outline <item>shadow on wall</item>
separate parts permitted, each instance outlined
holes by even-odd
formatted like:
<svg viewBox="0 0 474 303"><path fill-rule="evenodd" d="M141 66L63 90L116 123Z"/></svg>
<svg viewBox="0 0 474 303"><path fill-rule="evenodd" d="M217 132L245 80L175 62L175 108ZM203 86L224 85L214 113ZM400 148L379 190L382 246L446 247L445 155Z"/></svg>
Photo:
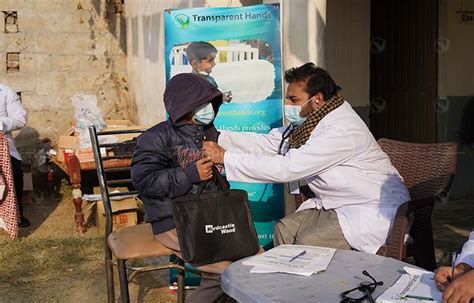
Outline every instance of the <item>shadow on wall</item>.
<svg viewBox="0 0 474 303"><path fill-rule="evenodd" d="M105 0L92 0L92 4L98 15L103 18L107 20L108 28L109 32L113 34L114 38L120 39L119 43L120 47L125 54L127 54L126 20L124 16L124 5L123 0Z"/></svg>
<svg viewBox="0 0 474 303"><path fill-rule="evenodd" d="M132 54L134 57L138 57L140 48L139 43L139 22L141 18L143 32L141 34L143 38L143 49L144 57L154 63L158 62L159 58L160 36L161 38L160 31L164 32L162 18L163 20L163 12L161 11L151 15L135 16L130 19L131 28L130 26L132 43ZM206 1L186 1L182 0L172 6L172 8L179 9L204 6ZM95 2L100 2L100 0L95 0Z"/></svg>
<svg viewBox="0 0 474 303"><path fill-rule="evenodd" d="M326 25L322 17L315 4L308 0L306 4L306 9L296 9L296 6L287 5L287 9L289 12L289 20L291 20L291 26L289 26L290 35L292 34L296 34L306 40L308 40L309 36L308 25L311 25L307 15L312 15L316 18L314 26L316 28L315 32L311 33L317 36L323 37L323 39L316 40L317 46L316 46L319 60L325 63L325 53L322 57L318 54L325 51L324 38ZM297 57L302 62L307 62L312 54L309 53L309 44L305 47L300 47L306 43L299 44L297 43L289 43L290 54ZM321 62L313 62L317 65L321 65Z"/></svg>
<svg viewBox="0 0 474 303"><path fill-rule="evenodd" d="M19 132L14 139L17 149L22 157L22 162L24 166L31 166L34 160L34 156L37 150L39 150L42 146L42 141L41 143L39 132L35 128L29 127L23 127Z"/></svg>
<svg viewBox="0 0 474 303"><path fill-rule="evenodd" d="M39 132L35 128L29 127L23 127L17 134L14 139L17 148L22 157L22 168L24 173L33 172L33 190L24 192L23 197L23 201L25 216L31 221L32 225L30 228L20 230L20 237L27 237L43 224L50 215L56 208L62 199L62 195L58 189L61 182L59 178L51 182L47 181L47 173L38 172L36 160L36 152L43 147ZM57 170L57 175L61 172Z"/></svg>

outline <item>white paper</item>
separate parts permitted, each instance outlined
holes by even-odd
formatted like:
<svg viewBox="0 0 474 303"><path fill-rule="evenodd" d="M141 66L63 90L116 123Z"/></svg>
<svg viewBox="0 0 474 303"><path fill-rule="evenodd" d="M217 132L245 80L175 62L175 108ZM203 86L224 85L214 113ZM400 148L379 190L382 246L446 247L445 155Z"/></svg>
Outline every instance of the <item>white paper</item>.
<svg viewBox="0 0 474 303"><path fill-rule="evenodd" d="M316 272L324 271L329 264L336 250L331 248L313 246L293 245L281 245L262 254L253 257L243 262L243 265L250 265L255 267L251 269L250 273L268 273L281 272L300 275L309 276ZM304 255L299 256L293 260L291 259L303 252L305 251Z"/></svg>
<svg viewBox="0 0 474 303"><path fill-rule="evenodd" d="M289 194L294 195L299 195L300 193L299 182L297 181L290 181L292 182L288 182L288 184Z"/></svg>
<svg viewBox="0 0 474 303"><path fill-rule="evenodd" d="M399 279L395 282L393 286L388 289L381 295L377 298L376 302L381 303L404 302L404 303L417 302L442 302L442 294L436 287L434 280L434 273L413 268L405 267L404 269L406 273L401 275Z"/></svg>
<svg viewBox="0 0 474 303"><path fill-rule="evenodd" d="M84 194L82 198L83 201L90 201L88 202L101 201L102 199L102 195L100 194ZM110 200L123 200L129 198L131 198L137 196L137 194L130 194L132 195L128 195L120 196L110 197ZM118 190L114 190L108 194L116 193L120 193L120 191Z"/></svg>

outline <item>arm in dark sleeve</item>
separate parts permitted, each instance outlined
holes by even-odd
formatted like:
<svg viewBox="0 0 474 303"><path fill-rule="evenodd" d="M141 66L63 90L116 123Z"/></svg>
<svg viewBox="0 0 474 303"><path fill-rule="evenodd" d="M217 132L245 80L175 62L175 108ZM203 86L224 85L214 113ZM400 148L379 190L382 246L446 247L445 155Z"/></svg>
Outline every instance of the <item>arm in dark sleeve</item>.
<svg viewBox="0 0 474 303"><path fill-rule="evenodd" d="M173 198L187 193L192 187L192 181L182 168L169 168L169 162L170 160L166 150L168 147L164 144L160 144L156 142L156 133L151 136L144 134L144 136L139 137L132 161L131 174L133 184L140 194L145 196L152 197Z"/></svg>

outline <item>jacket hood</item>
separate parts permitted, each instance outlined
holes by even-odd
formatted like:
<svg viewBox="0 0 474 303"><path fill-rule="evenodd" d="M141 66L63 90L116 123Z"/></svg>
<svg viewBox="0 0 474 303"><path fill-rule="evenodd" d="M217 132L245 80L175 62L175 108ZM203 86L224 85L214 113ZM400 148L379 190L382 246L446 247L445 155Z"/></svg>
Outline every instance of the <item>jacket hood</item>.
<svg viewBox="0 0 474 303"><path fill-rule="evenodd" d="M165 108L173 124L181 124L180 121L186 114L193 111L200 106L208 102L212 103L216 116L222 103L222 92L202 77L198 75L190 73L184 73L173 76L168 82L164 94L164 100Z"/></svg>

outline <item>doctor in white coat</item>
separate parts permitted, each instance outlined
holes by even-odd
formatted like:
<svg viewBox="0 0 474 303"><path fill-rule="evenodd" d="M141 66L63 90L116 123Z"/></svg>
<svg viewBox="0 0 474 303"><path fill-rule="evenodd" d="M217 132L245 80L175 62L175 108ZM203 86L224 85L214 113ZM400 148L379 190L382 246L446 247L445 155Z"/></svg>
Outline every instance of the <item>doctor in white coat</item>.
<svg viewBox="0 0 474 303"><path fill-rule="evenodd" d="M392 166L388 157L380 148L365 124L343 97L338 94L340 88L325 70L316 66L311 62L285 72L285 79L288 84L285 108L285 116L291 126L274 129L267 134L221 131L217 144L213 142L204 142L204 152L215 163L224 164L228 180L252 183L275 183L294 182L305 180L314 196L303 203L296 212L285 217L275 225L274 236L274 244L296 244L326 246L341 249L354 249L370 253L376 253L380 247L386 243L399 205L410 199L408 191L396 169Z"/></svg>

